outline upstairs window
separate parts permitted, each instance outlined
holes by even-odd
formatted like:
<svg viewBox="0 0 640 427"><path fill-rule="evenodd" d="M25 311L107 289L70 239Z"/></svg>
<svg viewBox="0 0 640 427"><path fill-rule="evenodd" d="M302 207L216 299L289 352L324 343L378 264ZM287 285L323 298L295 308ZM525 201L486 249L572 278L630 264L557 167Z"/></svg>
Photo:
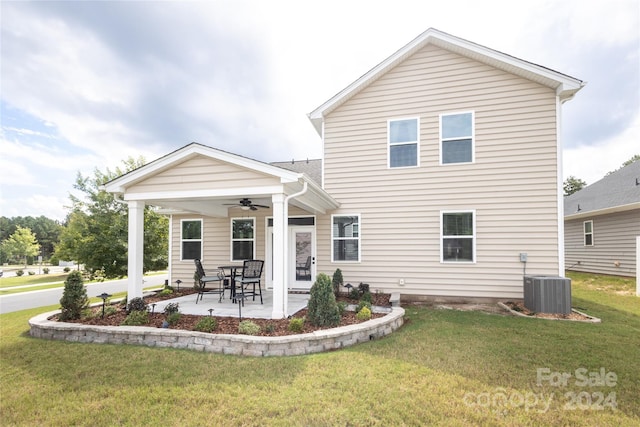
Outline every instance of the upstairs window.
<svg viewBox="0 0 640 427"><path fill-rule="evenodd" d="M388 156L390 168L413 167L418 166L418 140L419 118L407 118L409 119L388 120Z"/></svg>
<svg viewBox="0 0 640 427"><path fill-rule="evenodd" d="M442 262L475 262L475 220L473 211L463 211L459 212L442 212L441 223L441 248L442 246L441 258Z"/></svg>
<svg viewBox="0 0 640 427"><path fill-rule="evenodd" d="M584 232L584 246L593 246L593 222L594 221L590 220L589 221L585 221L583 224Z"/></svg>
<svg viewBox="0 0 640 427"><path fill-rule="evenodd" d="M470 163L474 161L474 112L464 112L466 113L444 114L440 115L441 149L441 164Z"/></svg>
<svg viewBox="0 0 640 427"><path fill-rule="evenodd" d="M181 220L181 260L187 260L202 259L202 222L201 218L196 220Z"/></svg>
<svg viewBox="0 0 640 427"><path fill-rule="evenodd" d="M231 246L231 261L241 261L255 259L255 218L239 218L231 220L232 233Z"/></svg>
<svg viewBox="0 0 640 427"><path fill-rule="evenodd" d="M360 257L359 244L360 240L359 225L360 219L359 215L336 215L332 217L332 261L360 261Z"/></svg>

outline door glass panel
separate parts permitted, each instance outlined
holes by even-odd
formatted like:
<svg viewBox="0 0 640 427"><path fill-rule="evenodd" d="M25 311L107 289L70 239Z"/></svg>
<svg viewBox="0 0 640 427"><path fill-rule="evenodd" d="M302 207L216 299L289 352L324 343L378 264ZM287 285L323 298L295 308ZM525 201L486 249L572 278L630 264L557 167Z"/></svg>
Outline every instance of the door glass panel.
<svg viewBox="0 0 640 427"><path fill-rule="evenodd" d="M296 252L296 281L311 281L311 260L312 262L311 253L312 247L311 240L312 232L296 232L295 238Z"/></svg>

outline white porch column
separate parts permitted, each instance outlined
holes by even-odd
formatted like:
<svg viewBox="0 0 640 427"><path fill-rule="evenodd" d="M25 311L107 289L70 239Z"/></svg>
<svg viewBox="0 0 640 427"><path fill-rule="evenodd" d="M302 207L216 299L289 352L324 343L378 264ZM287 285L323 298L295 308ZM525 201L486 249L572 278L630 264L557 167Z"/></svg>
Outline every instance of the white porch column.
<svg viewBox="0 0 640 427"><path fill-rule="evenodd" d="M273 216L273 246L272 250L273 260L273 296L272 319L279 319L285 318L286 308L285 298L287 291L285 280L286 275L285 268L285 228L287 224L284 217L284 194L272 194Z"/></svg>
<svg viewBox="0 0 640 427"><path fill-rule="evenodd" d="M145 203L142 201L128 201L128 294L127 296L129 300L138 297L142 297L143 273L143 266L144 224L144 215Z"/></svg>

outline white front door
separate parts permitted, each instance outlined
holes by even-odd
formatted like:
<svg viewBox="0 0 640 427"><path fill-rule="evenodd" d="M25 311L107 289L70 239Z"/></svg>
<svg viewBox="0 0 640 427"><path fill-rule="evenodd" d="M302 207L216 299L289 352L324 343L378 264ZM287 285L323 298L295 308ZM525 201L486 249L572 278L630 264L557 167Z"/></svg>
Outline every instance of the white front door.
<svg viewBox="0 0 640 427"><path fill-rule="evenodd" d="M309 290L313 283L315 275L315 226L295 226L289 228L289 287L295 289Z"/></svg>

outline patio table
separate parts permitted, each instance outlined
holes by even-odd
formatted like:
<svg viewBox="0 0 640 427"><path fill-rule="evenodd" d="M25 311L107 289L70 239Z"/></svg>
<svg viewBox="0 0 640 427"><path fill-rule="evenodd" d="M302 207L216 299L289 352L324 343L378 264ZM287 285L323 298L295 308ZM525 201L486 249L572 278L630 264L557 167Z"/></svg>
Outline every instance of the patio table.
<svg viewBox="0 0 640 427"><path fill-rule="evenodd" d="M243 265L225 265L217 267L223 270L226 278L228 278L231 292L231 298L233 303L237 302L236 301L235 296L236 283L235 279L238 275L238 271L243 269ZM229 274L226 272L229 271Z"/></svg>

